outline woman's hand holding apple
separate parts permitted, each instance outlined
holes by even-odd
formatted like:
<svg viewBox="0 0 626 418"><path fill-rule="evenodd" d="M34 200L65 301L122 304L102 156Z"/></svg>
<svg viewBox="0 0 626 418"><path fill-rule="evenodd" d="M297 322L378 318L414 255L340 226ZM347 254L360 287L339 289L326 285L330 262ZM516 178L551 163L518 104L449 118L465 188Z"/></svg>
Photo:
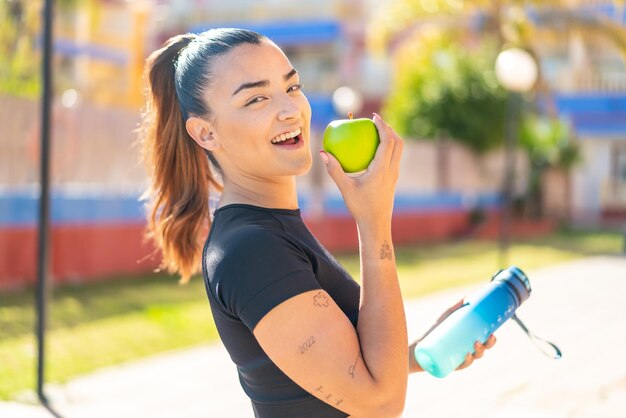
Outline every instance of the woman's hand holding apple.
<svg viewBox="0 0 626 418"><path fill-rule="evenodd" d="M382 119L379 115L375 114L373 120L378 131L380 142L373 160L365 172L359 176L351 177L346 174L335 157L329 153L321 151L322 157L325 161L328 173L337 185L343 197L347 207L360 228L375 225L385 227L390 227L395 189L399 173L399 168L403 147L403 140Z"/></svg>

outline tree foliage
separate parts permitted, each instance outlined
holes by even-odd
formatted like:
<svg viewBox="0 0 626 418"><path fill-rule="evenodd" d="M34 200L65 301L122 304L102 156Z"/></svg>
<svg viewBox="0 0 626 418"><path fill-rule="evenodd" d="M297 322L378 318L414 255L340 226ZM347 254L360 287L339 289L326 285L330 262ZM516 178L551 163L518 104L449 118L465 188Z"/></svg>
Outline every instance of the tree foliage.
<svg viewBox="0 0 626 418"><path fill-rule="evenodd" d="M40 60L36 45L37 37L41 27L40 16L41 1L10 0L0 2L0 54L3 58L0 62L0 93L17 96L33 98L39 94Z"/></svg>
<svg viewBox="0 0 626 418"><path fill-rule="evenodd" d="M40 93L41 71L41 49L42 41L40 37L42 32L44 0L0 0L0 58L0 94L29 98L37 98ZM54 0L53 4L56 17L63 13L71 13L80 7L88 7L97 11L97 0Z"/></svg>
<svg viewBox="0 0 626 418"><path fill-rule="evenodd" d="M400 56L415 48L428 59L397 60L400 64L394 65L397 78L387 108L390 118L397 117L397 124L407 133L418 136L439 136L438 132L448 130L455 139L464 140L464 135L454 133L459 126L456 120L444 120L442 113L448 116L465 112L469 123L467 130L471 132L472 122L487 124L495 136L503 134L501 115L504 108L470 101L463 103L463 111L458 111L461 102L449 99L450 95L440 93L454 90L450 77L437 66L433 69L423 68L435 62L436 51L424 52L415 39L424 40L433 27L445 34L456 48L446 47L459 55L459 61L479 55L468 55L466 49L468 44L486 39L493 41L496 49L513 46L524 48L537 58L547 39L549 44L554 41L568 42L572 34L593 37L606 41L626 58L626 28L623 23L626 7L626 0L616 0L593 4L574 4L569 0L421 0L388 0L380 11L373 12L368 31L368 45L374 51L394 50L394 56ZM521 145L527 152L532 171L528 187L530 195L537 194L541 174L548 166L567 170L580 160L580 152L567 126L557 119L552 101L552 89L542 77L540 67L540 75L535 91L537 97L543 97L548 103L547 109L552 119L531 115L523 119L520 135ZM489 148L476 145L474 140L480 136L472 132L466 143L476 150ZM476 79L471 70L467 70L463 79L468 89ZM439 111L432 111L436 104L432 97L441 98ZM486 65L484 75L486 80L490 80L490 66ZM503 93L493 90L496 101ZM484 136L484 144L494 144L497 140L489 141ZM464 68L472 67L456 66L458 73ZM423 94L434 90L438 94ZM485 122L491 114L491 121ZM456 94L453 99L463 96Z"/></svg>
<svg viewBox="0 0 626 418"><path fill-rule="evenodd" d="M526 151L532 164L536 166L545 167L553 167L565 169L569 168L577 162L580 156L577 144L573 141L573 137L569 125L564 121L532 113L525 115L520 126L519 137L519 146Z"/></svg>
<svg viewBox="0 0 626 418"><path fill-rule="evenodd" d="M546 170L550 168L556 168L567 171L582 159L580 150L567 123L561 120L533 113L528 113L524 117L520 126L518 140L520 147L526 152L530 166L530 170L526 192L525 200L530 216L538 217L542 216L542 190L541 181Z"/></svg>
<svg viewBox="0 0 626 418"><path fill-rule="evenodd" d="M501 144L504 129L507 93L498 84L493 70L496 51L492 44L483 44L480 48L470 49L464 48L440 34L432 34L428 37L421 36L418 41L408 46L406 54L400 54L401 58L396 67L395 79L383 110L386 116L403 135L414 138L434 138L447 137L459 141L478 153L487 151Z"/></svg>
<svg viewBox="0 0 626 418"><path fill-rule="evenodd" d="M572 7L572 0L472 0L390 0L380 4L381 11L373 13L368 32L368 42L373 49L382 50L409 31L419 28L423 20L433 21L452 30L458 30L460 26L480 25L482 33L499 39L501 44L511 44L530 49L531 45L536 38L536 31L539 27L546 28L558 36L567 36L569 29L577 29L585 32L598 34L614 44L622 51L626 50L626 29L622 24L601 13L590 12L589 6ZM613 0L601 6L612 6L620 20L624 13L626 0Z"/></svg>

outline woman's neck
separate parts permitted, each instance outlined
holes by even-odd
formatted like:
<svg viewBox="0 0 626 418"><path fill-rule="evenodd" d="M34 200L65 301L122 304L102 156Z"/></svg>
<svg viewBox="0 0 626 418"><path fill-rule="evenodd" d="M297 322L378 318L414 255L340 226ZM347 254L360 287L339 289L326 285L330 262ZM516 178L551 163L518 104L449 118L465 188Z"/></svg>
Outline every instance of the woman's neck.
<svg viewBox="0 0 626 418"><path fill-rule="evenodd" d="M295 176L291 176L275 181L268 181L249 183L224 180L224 187L218 207L222 207L229 204L241 203L263 207L270 208L298 209L298 203Z"/></svg>

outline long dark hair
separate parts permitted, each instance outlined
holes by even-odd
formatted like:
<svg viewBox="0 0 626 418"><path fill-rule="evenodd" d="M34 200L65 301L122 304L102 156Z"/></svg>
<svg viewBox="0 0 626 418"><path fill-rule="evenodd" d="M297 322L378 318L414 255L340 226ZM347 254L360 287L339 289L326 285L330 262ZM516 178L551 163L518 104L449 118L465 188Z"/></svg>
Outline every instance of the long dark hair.
<svg viewBox="0 0 626 418"><path fill-rule="evenodd" d="M147 232L162 252L161 267L172 273L180 274L182 283L188 282L191 276L200 269L202 242L210 228L209 205L209 186L221 191L222 187L212 174L209 160L218 168L217 163L210 153L201 148L190 136L185 127L186 120L192 116L211 118L211 111L204 95L208 86L214 82L211 65L215 58L242 44L258 44L265 38L256 32L240 29L213 29L197 35L193 34L178 35L168 39L161 48L153 52L146 61L145 76L148 82L147 102L140 131L140 141L150 183L143 197L148 201Z"/></svg>

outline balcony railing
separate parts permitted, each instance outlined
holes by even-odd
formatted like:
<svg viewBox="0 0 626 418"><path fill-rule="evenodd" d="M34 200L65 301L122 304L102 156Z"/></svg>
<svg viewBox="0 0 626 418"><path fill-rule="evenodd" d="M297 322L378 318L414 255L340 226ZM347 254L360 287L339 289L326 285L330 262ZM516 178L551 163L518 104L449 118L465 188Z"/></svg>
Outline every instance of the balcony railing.
<svg viewBox="0 0 626 418"><path fill-rule="evenodd" d="M606 92L626 92L626 72L613 72L613 73L593 71L588 71L575 77L575 89L579 91Z"/></svg>

